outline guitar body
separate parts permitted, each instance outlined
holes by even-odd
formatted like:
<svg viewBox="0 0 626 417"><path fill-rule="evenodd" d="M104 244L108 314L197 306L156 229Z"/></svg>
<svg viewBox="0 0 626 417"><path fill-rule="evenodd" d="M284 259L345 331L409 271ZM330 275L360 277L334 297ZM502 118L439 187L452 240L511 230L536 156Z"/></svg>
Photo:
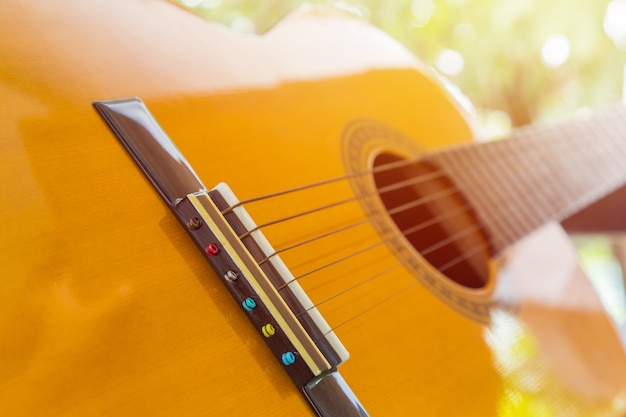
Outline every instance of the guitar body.
<svg viewBox="0 0 626 417"><path fill-rule="evenodd" d="M207 186L225 181L242 200L346 174L346 127L355 120L375 120L400 131L417 148L426 150L468 141L473 135L471 124L453 94L385 35L355 19L316 10L295 13L262 37L243 35L204 21L165 2L132 0L42 2L7 0L0 3L0 194L4 200L0 212L0 416L136 416L311 415L309 407L161 199L91 105L94 101L140 96ZM404 267L345 293L318 307L352 355L339 369L371 416L623 415L626 409L626 363L623 346L597 297L576 263L576 257L559 225L549 225L525 239L492 264L491 284L477 291L442 282L459 297L504 300L481 318L472 317L423 285ZM383 245L359 259L303 278L301 284L313 300L324 300L398 262L395 251ZM379 239L377 229L368 225L352 233L282 255L296 277ZM259 224L351 196L351 184L347 182L249 206L248 211ZM276 248L364 216L358 202L263 231Z"/></svg>

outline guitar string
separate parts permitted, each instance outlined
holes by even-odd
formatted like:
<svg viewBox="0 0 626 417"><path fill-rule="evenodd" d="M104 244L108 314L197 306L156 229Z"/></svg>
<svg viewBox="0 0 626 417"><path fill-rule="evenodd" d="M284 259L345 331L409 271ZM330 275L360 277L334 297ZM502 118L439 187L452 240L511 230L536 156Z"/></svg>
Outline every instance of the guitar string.
<svg viewBox="0 0 626 417"><path fill-rule="evenodd" d="M407 287L371 306L335 326L324 334L321 338L317 339L316 342L326 337L330 333L343 326L349 323L379 306L388 302L414 287L418 283L415 283ZM442 273L451 268L460 262L473 256L477 253L488 249L491 244L488 240L487 243L478 245L473 249L453 259L437 268ZM317 304L316 307L351 290L355 285ZM364 285L362 284L382 275L384 275L385 271L382 272L373 276L356 285L357 286Z"/></svg>
<svg viewBox="0 0 626 417"><path fill-rule="evenodd" d="M311 243L315 242L324 238L332 236L362 225L370 223L375 217L383 217L385 213L378 211L368 215L363 219L333 230L282 248L275 251L258 262L259 266L270 260L273 257L279 254L302 246ZM469 205L465 204L454 210L443 213L429 220L401 231L401 232L405 237L417 232L427 227L456 215L461 214L470 210Z"/></svg>
<svg viewBox="0 0 626 417"><path fill-rule="evenodd" d="M372 214L366 215L366 219L341 228L336 231L339 232L352 228L356 223L360 224L374 219L378 217L383 217L386 215L395 215L403 212L437 200L459 192L457 189L452 187L408 203L396 207L390 210L384 212L378 211ZM281 252L290 249L315 241L330 235L335 234L335 232L328 232L297 243L286 249L282 249ZM312 214L312 211L307 211L295 216L290 216L277 221L266 223L253 229L255 231L267 226L274 225L287 220L291 220L305 215ZM258 262L259 266L269 258L279 253L276 251L265 258ZM240 241L252 234L247 232L239 236ZM315 212L320 211L325 209L321 208L314 211ZM415 227L419 227L422 225L416 225Z"/></svg>
<svg viewBox="0 0 626 417"><path fill-rule="evenodd" d="M298 317L320 306L354 290L400 267L402 263L398 262L389 268L359 281L351 286L340 291L308 308L297 315ZM435 223L439 221L443 218L455 215L462 211L466 211L470 208L466 205L455 210L450 211L421 224L401 232L405 235L410 234ZM457 257L443 266L437 268L441 273L463 260ZM469 258L479 251L487 250L489 245L481 244L470 253L468 253L466 258ZM292 282L304 277L300 276L277 288L280 291L288 286ZM369 221L366 218L364 222ZM428 247L425 251L429 251ZM347 228L341 228L345 230Z"/></svg>
<svg viewBox="0 0 626 417"><path fill-rule="evenodd" d="M352 291L380 277L403 265L399 262L393 266L366 278L338 292L300 313L299 316ZM439 272L443 273L457 264L476 255L476 254L487 250L492 245L488 241L475 246L472 250L461 255L440 266L433 265ZM434 218L405 230L401 231L405 236L418 231L433 224L437 223L445 218L455 216L470 209L468 205L465 205L442 214ZM336 260L316 269L303 274L276 289L280 291L287 287L291 282L296 281L306 276L330 266L347 260L347 259L379 246L384 242L377 243ZM448 244L452 243L466 235L481 228L480 226L473 226L460 231L454 235L442 241L440 241L419 252L421 253L430 253ZM400 295L402 291L360 312L338 325L333 327L330 332L348 323L365 314L374 308ZM337 233L350 228L348 226L337 230ZM321 238L335 233L328 233L319 237Z"/></svg>
<svg viewBox="0 0 626 417"><path fill-rule="evenodd" d="M262 228L332 208L345 203L362 199L373 195L380 194L404 188L422 181L430 180L442 176L443 172L439 170L382 187L375 193L357 196L341 200L319 207L261 224L239 236L240 240L249 236L254 232ZM452 194L459 192L454 186L444 190L408 203L387 211L386 215L393 215ZM237 206L298 191L309 188L347 179L349 175L313 184L311 184L282 192L243 201L222 211L222 213L227 213ZM354 252L327 264L309 271L298 276L295 280L299 279L353 257L382 245L384 240L368 247ZM365 223L367 219L331 232L316 236L307 240L302 241L280 251L282 252L313 242L336 233L350 229L359 224ZM381 171L402 166L412 162L404 160L392 163L379 167ZM427 249L429 253L438 248L445 245L448 241L441 241L438 246L434 245ZM427 224L433 223L432 219L424 224L414 226L412 233L423 228ZM277 254L277 250L257 263L261 265ZM475 228L462 232L463 236L477 229ZM358 174L365 174L374 170L366 170ZM279 290L289 284L289 282L279 288ZM409 233L402 232L406 237ZM453 236L451 241L457 240ZM377 215L384 215L384 212Z"/></svg>
<svg viewBox="0 0 626 417"><path fill-rule="evenodd" d="M410 285L374 304L360 311L339 324L334 326L327 331L319 338L315 340L316 343L323 339L331 333L343 326L366 314L372 310L388 302L401 295L405 292L419 284L416 282ZM352 286L333 295L298 314L298 317L335 299L365 284L389 273L394 269L399 267L403 264L399 262L391 267L376 274ZM436 268L439 272L443 272L456 264L473 256L477 253L488 249L489 244L480 244L470 251L463 254L441 267Z"/></svg>
<svg viewBox="0 0 626 417"><path fill-rule="evenodd" d="M274 220L258 225L252 229L238 236L240 240L249 236L254 232L263 228L319 212L335 207L348 201L355 201L363 197L355 197L346 200L342 200L323 206L318 207L314 209L304 211L299 213ZM448 188L402 205L386 211L387 215L393 215L417 207L426 203L435 201L451 195L460 192L456 187L450 187Z"/></svg>
<svg viewBox="0 0 626 417"><path fill-rule="evenodd" d="M350 179L356 177L403 167L413 164L424 158L424 155L421 156L403 160L383 164L372 168L354 172L349 174L299 186L268 194L243 200L222 210L222 214L226 214L232 211L237 207L248 204L264 200L329 184ZM395 189L410 185L411 181L419 182L421 177L423 180L432 179L428 177L434 173L429 173L420 175L411 179L400 182ZM518 135L523 137L525 132L527 136L533 137L527 133L533 133L532 126L515 129L517 130L510 136ZM353 201L353 199L348 199L332 204L334 206L345 203L349 201ZM438 176L443 176L443 170L433 172ZM384 187L376 191L379 195L384 192ZM474 144L466 143L466 147ZM391 187L396 187L396 184L392 184ZM260 228L269 224L258 226ZM279 222L280 219L272 223ZM551 126L546 127L551 129Z"/></svg>
<svg viewBox="0 0 626 417"><path fill-rule="evenodd" d="M259 267L271 259L273 257L279 254L314 242L322 239L328 237L338 234L356 227L369 223L374 216L368 216L363 219L349 224L322 234L301 241L297 243L286 246L280 249L275 251L258 262Z"/></svg>
<svg viewBox="0 0 626 417"><path fill-rule="evenodd" d="M405 237L408 236L434 224L438 223L443 220L446 220L452 217L455 217L461 214L470 212L471 208L468 204L465 204L460 206L455 210L445 212L429 220L401 231L401 232Z"/></svg>
<svg viewBox="0 0 626 417"><path fill-rule="evenodd" d="M295 317L299 317L347 293L356 289L361 286L384 276L403 265L401 262L397 262L390 267L354 284L347 288L334 294L301 312ZM487 250L489 246L485 244L480 244L470 251L463 254L455 258L443 266L437 268L438 271L442 273L460 262L470 258L479 252ZM326 336L339 327L357 318L370 311L371 307L356 314L341 324L333 327L323 335ZM401 294L393 294L385 301L389 301ZM382 305L384 303L378 303L378 305Z"/></svg>
<svg viewBox="0 0 626 417"><path fill-rule="evenodd" d="M386 239L364 248L358 250L314 269L301 274L297 277L287 282L283 285L276 288L280 291L287 287L290 283L301 279L316 272L345 261L367 251L374 249L384 244ZM453 210L439 215L422 223L401 231L404 236L409 235L443 220L463 213L469 211L469 206L465 205ZM397 207L385 213L389 215L393 215L420 205L452 194L459 191L452 187L437 193L423 198ZM297 243L289 247L281 249L281 252L313 242L325 237L331 236L350 229L358 225L370 221L372 217L378 217L386 214L380 212L363 220ZM460 231L454 235L436 243L421 251L423 255L430 253L448 244L452 243L466 235L477 230L480 226L473 226ZM260 266L278 253L278 250L258 262ZM290 216L281 220L284 221L298 216ZM310 214L312 211L306 211L303 215ZM250 234L243 234L242 239ZM276 224L276 222L271 222L271 224Z"/></svg>
<svg viewBox="0 0 626 417"><path fill-rule="evenodd" d="M329 333L341 327L385 303L399 296L413 287L418 284L415 283L407 287L371 306L352 317L335 326L321 337L323 338ZM266 196L259 198L247 200L238 204L239 205L293 192L346 179L360 175L364 175L372 172L372 170L367 170L360 173L351 174L351 175L301 187ZM491 243L477 245L473 250L469 251L437 268L442 273L465 259L472 257L478 252L486 250ZM390 272L386 270L378 273L324 300L316 305L316 307L331 300L349 292L362 285ZM456 239L449 238L432 246L431 249L427 249L421 252L428 253L446 244L446 241L452 241ZM310 240L280 251L283 251L304 244L317 239L308 239ZM478 228L475 226L460 234L466 234ZM328 233L318 237L319 239L335 233ZM341 231L348 229L355 226L341 228ZM399 264L389 269L393 270L401 265ZM404 162L408 165L413 161L399 161ZM232 210L234 206L226 210ZM264 260L267 261L269 257Z"/></svg>
<svg viewBox="0 0 626 417"><path fill-rule="evenodd" d="M430 152L426 152L419 156L403 160L383 164L373 168L354 172L349 174L295 187L239 201L235 204L223 210L221 214L225 214L242 205L280 196L287 194L337 182L369 174L381 172L410 165L417 162L425 157ZM509 138L518 137L516 140L526 140L535 139L540 136L552 131L558 131L562 128L562 124L556 124L541 126L541 130L535 125L529 125L517 127L509 134ZM473 142L469 137L467 142L462 142L456 146L462 148L473 147L480 144ZM618 114L616 110L622 111L623 105L619 103L612 112L604 111L604 116L612 116ZM497 141L500 143L509 142L508 141ZM609 121L614 119L610 118Z"/></svg>
<svg viewBox="0 0 626 417"><path fill-rule="evenodd" d="M305 272L301 274L277 288L279 291L293 282L326 268L359 255L364 252L374 249L384 244L391 239L383 239L376 243L360 249L312 270ZM466 205L453 210L443 213L436 217L411 227L408 234L406 229L399 232L405 237L420 230L433 225L440 221L466 211L470 208ZM438 242L420 251L423 255L424 252L429 253L446 245L454 242L459 238L479 228L480 227L468 228L459 232L447 239ZM308 241L313 242L314 240Z"/></svg>
<svg viewBox="0 0 626 417"><path fill-rule="evenodd" d="M354 316L351 317L328 330L320 337L314 340L314 343L317 343L326 338L330 334L338 329L373 310L394 299L398 297L417 286L418 282L417 281L407 286L385 298L380 301L375 303L371 305Z"/></svg>
<svg viewBox="0 0 626 417"><path fill-rule="evenodd" d="M390 267L354 284L351 286L340 291L310 307L298 314L296 317L299 317L322 305L335 299L342 295L354 290L359 287L365 284L383 276L388 273L392 272L394 270L399 268L402 265L399 261Z"/></svg>
<svg viewBox="0 0 626 417"><path fill-rule="evenodd" d="M321 270L349 259L362 253L380 246L384 244L388 239L384 239L376 243L353 252L331 262L303 273L278 288L279 291L291 283ZM389 215L397 214L459 191L451 188L400 206L386 212ZM465 205L454 210L443 213L436 217L410 227L410 234L405 230L400 231L405 237L422 229L450 217L454 214L456 216L469 211L469 207ZM429 253L440 247L444 246L457 240L456 235L464 236L483 226L471 226L460 231L455 235L440 241L429 247L423 250ZM284 250L290 249L314 242L322 238L334 235L343 231L350 229L354 225L349 225L332 232L325 233L303 241L299 242ZM276 251L256 263L260 266L273 256L277 255ZM372 217L378 217L386 215L380 212L374 215L370 215L366 220L371 220ZM244 234L240 238L247 237L249 234Z"/></svg>
<svg viewBox="0 0 626 417"><path fill-rule="evenodd" d="M310 311L319 307L345 294L358 288L359 287L383 276L402 266L402 262L397 262L390 267L367 278L356 283L351 286L336 293L301 312L295 317L299 317ZM480 252L488 250L489 245L485 244L480 244L470 251L458 256L447 263L437 268L438 271L442 273L451 268L458 263L470 258ZM352 317L349 321L350 321L365 313L370 310L366 310L365 312L359 313ZM329 330L332 331L340 326L335 326Z"/></svg>
<svg viewBox="0 0 626 417"><path fill-rule="evenodd" d="M301 274L289 281L278 287L277 286L277 290L280 291L287 287L287 286L293 282L298 281L305 277L337 264L341 263L361 254L369 251L381 246L386 243L387 239L381 239L375 243L360 249L352 252L346 255L320 266Z"/></svg>
<svg viewBox="0 0 626 417"><path fill-rule="evenodd" d="M416 157L414 158L392 162L380 165L376 167L364 170L354 172L349 174L303 185L251 198L239 201L235 204L228 207L221 212L223 215L229 213L237 207L244 205L301 191L338 182L365 175L388 171L389 170L399 168L410 165L417 162L422 157Z"/></svg>
<svg viewBox="0 0 626 417"><path fill-rule="evenodd" d="M411 186L421 182L431 180L435 178L443 176L443 170L438 171L422 175L402 181L397 182L381 188L374 192L362 194L341 200L336 201L328 204L280 218L258 225L239 236L241 240L254 232L263 228L307 215L315 213L339 206L350 202L363 200L367 198L386 193ZM248 203L241 203L230 207L233 209ZM225 214L229 212L229 209L225 209L220 213Z"/></svg>
<svg viewBox="0 0 626 417"><path fill-rule="evenodd" d="M255 231L265 227L332 208L340 205L403 188L443 176L443 171L439 170L424 174L388 185L366 195L361 195L338 201L299 213L264 223L241 235L240 239L245 238ZM237 207L252 203L338 182L359 176L380 172L409 165L417 160L403 160L383 165L375 168L298 187L241 201L223 210L223 214L233 211ZM387 211L386 215L392 215L418 206L434 200L444 198L460 191L454 186ZM347 260L360 254L373 249L385 243L383 240L300 275L296 278L277 288L279 291L287 287L291 282L296 281L314 273ZM362 280L307 309L306 312L352 291L384 275L401 266L401 262L389 268ZM370 220L369 218L314 237L274 252L260 261L259 265L267 261L279 252L283 252L353 228ZM331 332L341 327L414 287L416 283L372 305L329 330L322 338L327 336ZM468 234L477 230L480 226L474 226L459 232L454 235L423 250L427 254L447 245ZM479 245L473 250L450 261L441 267L437 268L441 273L460 262L473 256L478 252L486 249L491 243ZM438 222L452 215L448 212L435 218L414 226L401 232L406 236ZM453 210L453 214L457 215L470 210L466 205L461 209ZM385 212L375 214L375 216L384 216Z"/></svg>
<svg viewBox="0 0 626 417"><path fill-rule="evenodd" d="M337 264L348 260L363 253L374 249L386 243L390 238L382 239L373 244L352 252L339 258L301 274L277 288L279 292L293 282L298 281L305 277ZM445 239L439 241L423 249L419 250L419 253L424 256L453 243L461 239L467 235L483 227L479 225L475 225L461 230ZM457 263L461 261L460 259Z"/></svg>
<svg viewBox="0 0 626 417"><path fill-rule="evenodd" d="M490 245L489 243L482 243L477 245L471 250L462 254L455 258L451 260L447 263L438 267L437 266L437 270L442 273L461 262L468 259L481 252L485 251L489 249Z"/></svg>
<svg viewBox="0 0 626 417"><path fill-rule="evenodd" d="M298 186L275 192L242 200L222 210L221 213L226 214L232 211L236 208L243 205L258 202L260 201L310 189L370 174L373 174L407 166L418 162L428 156L428 151L417 157L387 163L371 168L336 177L331 178L303 185ZM522 137L527 136L534 137L530 134L537 128L530 125L517 128L512 132L510 136L517 135ZM476 145L470 141L458 146L463 147ZM553 128L550 126L544 126L544 128Z"/></svg>
<svg viewBox="0 0 626 417"><path fill-rule="evenodd" d="M477 224L476 225L468 227L426 248L419 251L422 256L425 256L450 244L476 231L483 227Z"/></svg>

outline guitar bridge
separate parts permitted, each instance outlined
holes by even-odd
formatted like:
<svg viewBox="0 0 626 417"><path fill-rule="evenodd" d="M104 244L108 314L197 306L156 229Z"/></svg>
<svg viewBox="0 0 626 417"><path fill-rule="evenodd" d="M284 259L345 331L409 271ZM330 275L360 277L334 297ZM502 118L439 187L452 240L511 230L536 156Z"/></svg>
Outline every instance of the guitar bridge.
<svg viewBox="0 0 626 417"><path fill-rule="evenodd" d="M347 352L288 269L238 201L228 186L221 184L211 191L207 190L184 157L161 128L142 102L136 98L93 103L96 108L170 208L255 328L319 417L342 416L367 416L366 411L337 371L337 367L349 357Z"/></svg>
<svg viewBox="0 0 626 417"><path fill-rule="evenodd" d="M232 199L233 195L223 183L220 191L199 192L188 195L175 206L174 210L182 223L186 225L191 237L242 308L247 314L261 336L268 340L268 345L296 383L302 385L324 372L341 363L348 352L340 356L335 352L346 350L340 345L322 344L323 336L322 330L311 321L299 320L295 314L307 313L301 298L294 296L293 285L297 282L291 282L279 292L278 287L270 279L221 212L226 204L223 191ZM248 242L248 246L259 249L258 243L250 235L245 238ZM289 289L290 307L281 293ZM289 283L289 277L283 277L283 285ZM235 212L231 212L231 218L235 216ZM304 302L311 302L305 297ZM234 224L241 225L240 221Z"/></svg>

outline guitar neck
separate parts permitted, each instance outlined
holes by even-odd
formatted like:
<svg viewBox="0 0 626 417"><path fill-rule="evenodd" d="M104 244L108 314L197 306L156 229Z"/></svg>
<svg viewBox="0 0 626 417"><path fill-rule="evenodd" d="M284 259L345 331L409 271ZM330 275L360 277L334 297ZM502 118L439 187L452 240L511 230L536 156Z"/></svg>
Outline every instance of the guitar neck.
<svg viewBox="0 0 626 417"><path fill-rule="evenodd" d="M436 152L426 158L444 170L473 206L491 240L494 250L498 253L547 222L553 220L562 220L613 191L626 182L626 107L617 105L608 110L577 121L549 126L534 126L521 128L506 139L484 143L478 143Z"/></svg>

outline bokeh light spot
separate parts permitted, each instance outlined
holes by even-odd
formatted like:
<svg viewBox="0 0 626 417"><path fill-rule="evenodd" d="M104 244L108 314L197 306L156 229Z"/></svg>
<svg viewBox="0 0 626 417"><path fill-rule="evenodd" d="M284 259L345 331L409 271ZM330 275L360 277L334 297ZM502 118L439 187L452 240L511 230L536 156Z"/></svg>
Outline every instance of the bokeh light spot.
<svg viewBox="0 0 626 417"><path fill-rule="evenodd" d="M240 32L251 33L255 32L255 26L252 20L248 18L243 16L239 16L232 21L230 26L233 29Z"/></svg>
<svg viewBox="0 0 626 417"><path fill-rule="evenodd" d="M183 5L184 5L187 7L193 8L197 7L201 4L203 0L182 0Z"/></svg>
<svg viewBox="0 0 626 417"><path fill-rule="evenodd" d="M221 0L203 0L202 3L202 7L208 9L216 8L217 7L221 5Z"/></svg>
<svg viewBox="0 0 626 417"><path fill-rule="evenodd" d="M446 49L440 52L436 60L436 65L439 70L445 74L450 76L454 76L459 75L462 71L464 67L464 59L460 53L454 50Z"/></svg>
<svg viewBox="0 0 626 417"><path fill-rule="evenodd" d="M430 21L434 14L436 9L436 6L433 0L413 0L411 7L411 11L413 15L413 25L418 27L426 25Z"/></svg>
<svg viewBox="0 0 626 417"><path fill-rule="evenodd" d="M564 35L560 34L556 34L547 38L542 47L541 56L542 61L547 68L555 68L565 63L569 57L570 53L570 43L568 38Z"/></svg>
<svg viewBox="0 0 626 417"><path fill-rule="evenodd" d="M607 35L615 44L619 49L626 49L626 0L614 0L608 5L603 23L604 30Z"/></svg>

